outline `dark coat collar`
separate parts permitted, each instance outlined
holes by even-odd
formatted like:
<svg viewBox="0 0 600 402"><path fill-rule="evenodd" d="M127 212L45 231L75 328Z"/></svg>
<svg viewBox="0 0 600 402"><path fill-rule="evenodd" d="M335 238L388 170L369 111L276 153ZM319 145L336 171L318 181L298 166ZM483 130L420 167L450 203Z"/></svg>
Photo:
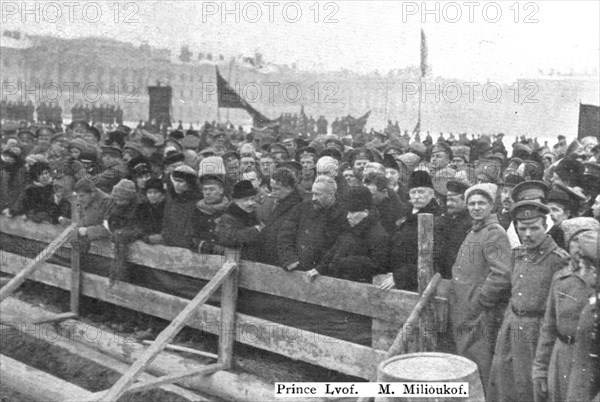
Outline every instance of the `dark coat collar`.
<svg viewBox="0 0 600 402"><path fill-rule="evenodd" d="M240 220L248 227L258 225L259 223L257 218L255 212L249 213L241 209L235 202L231 202L227 210L227 213Z"/></svg>

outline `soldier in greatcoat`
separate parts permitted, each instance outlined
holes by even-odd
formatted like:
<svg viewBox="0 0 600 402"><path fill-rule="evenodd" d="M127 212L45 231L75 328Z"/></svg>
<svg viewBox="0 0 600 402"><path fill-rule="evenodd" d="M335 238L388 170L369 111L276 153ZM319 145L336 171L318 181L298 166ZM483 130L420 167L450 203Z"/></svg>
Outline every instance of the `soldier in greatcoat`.
<svg viewBox="0 0 600 402"><path fill-rule="evenodd" d="M506 232L498 222L496 215L492 214L498 186L490 183L482 183L470 187L465 193L467 206L474 225L462 244L452 270L452 286L449 297L450 317L457 353L474 361L478 366L483 386L488 385L496 337L501 323L510 289L510 263L511 249Z"/></svg>
<svg viewBox="0 0 600 402"><path fill-rule="evenodd" d="M533 366L532 373L534 384L534 395L535 401L566 401L569 378L571 373L575 339L579 318L592 293L595 279L593 268L586 264L582 263L582 256L579 243L579 236L588 231L600 231L600 224L593 218L579 217L564 221L561 226L565 234L565 242L568 246L571 259L569 265L557 273L552 282Z"/></svg>
<svg viewBox="0 0 600 402"><path fill-rule="evenodd" d="M558 246L550 235L546 233L546 215L551 211L544 205L535 201L520 201L511 207L511 218L515 223L523 244L512 250L511 297L509 308L507 308L497 341L491 370L488 401L533 401L533 383L530 375L546 303L553 275L569 263L569 254Z"/></svg>
<svg viewBox="0 0 600 402"><path fill-rule="evenodd" d="M592 295L588 299L588 303L582 310L576 331L572 367L568 385L567 400L572 401L587 400L600 401L600 305L598 300L600 295L600 277L599 273L600 263L600 232L587 231L579 235L579 248L585 263L591 265L595 270L595 289L592 289Z"/></svg>

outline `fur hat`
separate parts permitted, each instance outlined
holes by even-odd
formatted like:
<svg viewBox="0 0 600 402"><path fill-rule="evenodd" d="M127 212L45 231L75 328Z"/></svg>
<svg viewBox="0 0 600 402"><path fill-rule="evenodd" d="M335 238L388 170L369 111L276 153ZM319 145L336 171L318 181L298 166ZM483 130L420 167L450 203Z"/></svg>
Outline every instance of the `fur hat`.
<svg viewBox="0 0 600 402"><path fill-rule="evenodd" d="M130 201L135 199L136 195L136 191L135 184L131 181L126 179L122 179L114 186L111 193L111 197L116 200L126 201Z"/></svg>
<svg viewBox="0 0 600 402"><path fill-rule="evenodd" d="M430 176L427 172L423 171L416 171L411 174L408 187L409 190L415 188L422 187L429 188L433 189L433 184Z"/></svg>
<svg viewBox="0 0 600 402"><path fill-rule="evenodd" d="M155 189L163 193L165 193L165 188L163 183L161 179L156 178L152 178L148 180L147 180L144 186L144 191L147 191L151 189Z"/></svg>
<svg viewBox="0 0 600 402"><path fill-rule="evenodd" d="M469 183L461 180L455 179L451 179L453 180L449 180L446 184L447 193L459 194L464 195L465 191L470 187Z"/></svg>
<svg viewBox="0 0 600 402"><path fill-rule="evenodd" d="M123 153L129 152L131 153L133 157L140 155L142 155L142 150L141 145L135 142L129 141L125 143L123 149ZM130 152L133 151L133 153Z"/></svg>
<svg viewBox="0 0 600 402"><path fill-rule="evenodd" d="M458 158L456 157L462 158L465 162L469 162L470 160L470 149L468 146L460 145L458 146L452 146L451 149L454 155L454 158Z"/></svg>
<svg viewBox="0 0 600 402"><path fill-rule="evenodd" d="M183 162L185 161L185 157L183 153L178 151L171 151L167 153L167 154L164 158L164 166L168 166L177 162Z"/></svg>
<svg viewBox="0 0 600 402"><path fill-rule="evenodd" d="M258 192L249 180L243 180L238 182L234 185L232 194L231 195L232 199L240 199L248 197L255 196Z"/></svg>
<svg viewBox="0 0 600 402"><path fill-rule="evenodd" d="M600 223L596 219L588 217L577 217L575 218L569 219L562 222L561 226L560 226L563 230L565 238L565 244L568 248L569 243L573 237L583 232L590 231L600 231Z"/></svg>
<svg viewBox="0 0 600 402"><path fill-rule="evenodd" d="M198 167L198 173L199 177L210 174L214 175L225 176L226 172L225 166L222 158L218 156L210 156L201 160Z"/></svg>
<svg viewBox="0 0 600 402"><path fill-rule="evenodd" d="M172 172L172 177L175 179L182 179L192 183L197 179L197 175L196 171L192 168L186 165L182 165L178 167Z"/></svg>
<svg viewBox="0 0 600 402"><path fill-rule="evenodd" d="M367 187L361 186L357 186L349 188L347 195L347 208L349 212L354 212L366 210L373 208L373 199L372 195L370 191Z"/></svg>
<svg viewBox="0 0 600 402"><path fill-rule="evenodd" d="M421 159L421 157L415 153L409 152L399 156L398 158L407 168L410 172L414 171L414 170L419 163Z"/></svg>
<svg viewBox="0 0 600 402"><path fill-rule="evenodd" d="M560 161L557 166L554 172L558 176L569 185L576 185L584 172L584 166L578 160L565 158Z"/></svg>
<svg viewBox="0 0 600 402"><path fill-rule="evenodd" d="M493 205L496 197L498 186L492 183L481 183L472 186L466 190L465 195L465 200L468 201L469 197L473 195L478 194L486 196Z"/></svg>

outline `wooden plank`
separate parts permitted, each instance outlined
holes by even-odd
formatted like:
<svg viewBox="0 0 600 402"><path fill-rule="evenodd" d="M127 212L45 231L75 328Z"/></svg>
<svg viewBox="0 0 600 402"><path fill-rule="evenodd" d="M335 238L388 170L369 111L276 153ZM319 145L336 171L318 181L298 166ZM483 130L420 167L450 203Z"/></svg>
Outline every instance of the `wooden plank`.
<svg viewBox="0 0 600 402"><path fill-rule="evenodd" d="M407 353L409 342L409 340L406 335L410 328L416 325L424 310L431 301L441 280L441 275L437 272L424 291L421 298L411 313L411 314L398 333L392 345L386 354L385 359L388 359L398 354ZM360 397L357 402L368 402L374 399L370 397ZM376 377L371 379L375 381Z"/></svg>
<svg viewBox="0 0 600 402"><path fill-rule="evenodd" d="M242 314L236 313L237 326L236 341L261 349L276 353L343 373L363 378L371 378L376 374L377 366L384 358L385 352L349 342ZM83 272L82 277L82 294L91 297L165 319L171 320L188 304L188 300L126 283L121 282L109 289L107 278ZM219 334L220 311L216 307L205 305L200 308L188 325L209 333ZM44 270L36 272L32 279L50 285L69 290L69 269L56 265L47 263ZM23 263L23 257L9 253L4 253L8 263L1 267L3 271L10 273L17 271Z"/></svg>
<svg viewBox="0 0 600 402"><path fill-rule="evenodd" d="M90 397L92 393L80 387L44 372L29 366L7 356L0 354L0 380L3 385L37 401L44 402L52 401L61 402L72 398L80 400Z"/></svg>
<svg viewBox="0 0 600 402"><path fill-rule="evenodd" d="M418 214L418 286L419 294L422 298L424 292L434 275L433 258L433 214ZM421 316L419 328L420 332L419 341L420 351L435 351L437 346L436 341L437 330L435 320L434 310L432 306L428 304Z"/></svg>
<svg viewBox="0 0 600 402"><path fill-rule="evenodd" d="M113 371L124 373L129 369L129 365L120 361L115 358L102 353L95 349L79 343L70 340L55 332L52 325L41 326L34 327L39 331L43 331L44 339L49 340L53 346L58 347L72 354L76 355ZM198 394L178 386L170 384L158 387L165 391L182 397L191 401L206 402L210 400ZM10 328L9 325L0 324L0 331L4 334L9 334L11 330L22 330L23 327ZM147 381L156 379L157 377L144 372L140 379ZM14 323L23 318L21 309L18 317L14 316L5 321ZM29 304L17 301L22 306L26 306L25 310L29 309ZM40 325L38 320L32 325ZM16 299L9 299L12 303ZM93 395L90 399L95 400ZM23 335L27 336L27 332Z"/></svg>
<svg viewBox="0 0 600 402"><path fill-rule="evenodd" d="M69 344L82 345L94 350L99 354L118 359L126 368L145 352L146 348L138 343L122 336L79 321L70 321L59 324L56 328L63 336L55 335L53 331L48 333L51 340L57 337ZM233 400L247 402L274 400L273 393L273 385L266 382L253 375L245 373L239 374L227 371L220 371L208 377L190 379L183 382L186 387L227 400ZM29 328L23 326L30 322L47 316L51 313L44 309L29 304L13 298L8 298L2 305L3 317L15 318L13 324L22 330L29 332ZM201 365L197 359L186 358L179 355L163 351L150 366L147 371L153 375L160 376L196 368ZM318 402L320 398L286 398L286 401ZM45 328L53 329L46 324ZM320 399L324 402L331 400ZM24 319L28 320L25 324Z"/></svg>
<svg viewBox="0 0 600 402"><path fill-rule="evenodd" d="M35 323L38 324L42 324L56 322L54 323L61 322L67 320L76 318L78 316L77 315L71 312L66 312L68 313L57 314L50 317L45 318Z"/></svg>
<svg viewBox="0 0 600 402"><path fill-rule="evenodd" d="M170 344L165 347L166 350L176 351L193 354L207 358L218 359L218 355L216 354L203 351L195 349ZM143 340L142 343L146 345L152 345L153 341L147 340Z"/></svg>
<svg viewBox="0 0 600 402"><path fill-rule="evenodd" d="M309 303L393 322L402 322L406 320L412 308L418 301L418 293L399 290L382 291L376 286L321 276L310 284L305 281L302 272L288 272L279 267L248 261L241 261L239 284L241 288ZM137 264L206 280L213 277L225 260L224 256L198 254L185 249L155 245L151 246L139 241L131 245L131 251L128 256L129 261ZM28 223L29 228L16 218L0 217L1 231L8 234L49 243L57 234L57 228L46 224L37 225ZM113 259L113 251L111 242L94 242L89 253Z"/></svg>
<svg viewBox="0 0 600 402"><path fill-rule="evenodd" d="M239 270L232 272L224 283L222 288L221 301L221 313L220 330L218 352L218 362L222 364L226 369L230 369L233 361L233 354L236 330L236 323L235 319L238 294L238 274Z"/></svg>
<svg viewBox="0 0 600 402"><path fill-rule="evenodd" d="M436 289L439 284L441 279L441 274L437 273L430 282L424 292L421 298L411 313L411 314L407 320L403 325L402 329L398 334L392 345L386 354L386 359L402 353L406 353L408 341L406 335L407 331L409 331L412 326L415 326L427 306L435 294Z"/></svg>
<svg viewBox="0 0 600 402"><path fill-rule="evenodd" d="M79 247L71 247L71 284L70 307L71 312L75 314L79 314L80 286L81 277L80 264L80 254ZM79 204L77 199L75 196L71 202L71 210L72 212L71 221L78 224L80 219L79 214Z"/></svg>
<svg viewBox="0 0 600 402"><path fill-rule="evenodd" d="M30 261L30 263L19 272L5 285L0 290L0 302L13 293L35 270L42 266L45 261L69 239L72 231L76 228L77 224L74 223L69 226L45 248L42 252L37 255L35 259Z"/></svg>
<svg viewBox="0 0 600 402"><path fill-rule="evenodd" d="M141 392L156 388L163 385L171 384L175 382L183 381L195 377L200 377L210 375L222 370L225 368L223 364L215 363L208 366L190 370L187 370L182 373L176 373L160 377L150 380L133 384L126 392Z"/></svg>
<svg viewBox="0 0 600 402"><path fill-rule="evenodd" d="M171 322L159 335L151 346L146 351L118 381L111 388L106 394L102 396L99 400L104 402L117 401L127 390L130 386L156 357L174 338L186 325L191 318L197 308L201 306L207 301L209 297L228 277L231 273L237 269L237 265L233 262L229 262L224 264L222 268L217 274Z"/></svg>

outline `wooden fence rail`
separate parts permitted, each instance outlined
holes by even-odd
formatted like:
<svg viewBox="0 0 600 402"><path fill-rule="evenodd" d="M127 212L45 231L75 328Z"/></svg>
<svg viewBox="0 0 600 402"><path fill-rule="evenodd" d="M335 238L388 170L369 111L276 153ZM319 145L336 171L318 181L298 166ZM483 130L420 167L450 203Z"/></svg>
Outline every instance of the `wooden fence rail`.
<svg viewBox="0 0 600 402"><path fill-rule="evenodd" d="M285 271L278 267L247 261L240 261L238 284L240 289L276 296L369 317L388 326L393 332L390 343L419 300L419 294L400 290L381 290L376 286L325 277L320 277L311 283L305 282L303 273ZM385 351L389 346L377 349L365 346L243 314L235 313L237 326L235 337L236 341L296 359L351 375L368 379L373 378L378 364L385 356ZM127 283L120 282L109 288L107 278L84 272L81 278L81 294L169 320L173 319L185 306L189 300ZM225 257L214 255L200 255L184 249L147 245L141 242L135 242L127 260L136 264L209 281L223 265ZM33 225L18 218L11 219L0 217L0 231L5 234L44 243L51 242L60 231L60 227L44 224ZM31 279L50 285L69 290L71 286L71 269L46 262L43 270L35 272ZM204 304L188 325L201 330L219 335L223 328L212 325L221 322L222 314L230 314L217 307ZM27 262L27 258L12 253L2 252L2 271L16 275ZM447 301L445 297L448 281L442 280L435 297L435 309L437 324L443 327ZM108 242L94 242L89 253L109 258L113 257L112 245ZM284 334L300 334L291 338Z"/></svg>

